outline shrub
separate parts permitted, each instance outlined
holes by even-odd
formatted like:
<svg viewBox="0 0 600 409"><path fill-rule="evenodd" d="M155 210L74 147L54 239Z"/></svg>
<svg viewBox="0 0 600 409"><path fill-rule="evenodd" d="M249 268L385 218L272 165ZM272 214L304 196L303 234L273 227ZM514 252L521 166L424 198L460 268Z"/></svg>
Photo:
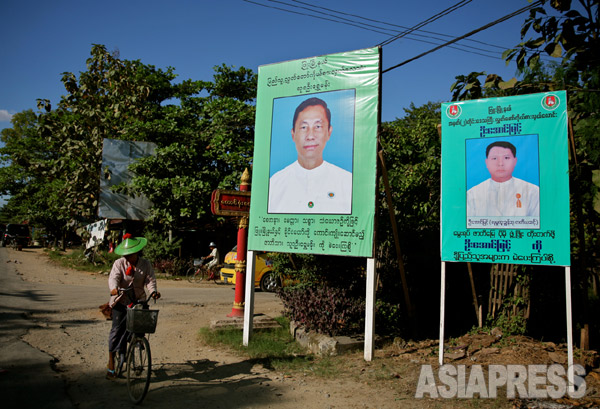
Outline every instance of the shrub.
<svg viewBox="0 0 600 409"><path fill-rule="evenodd" d="M376 316L375 319L376 333L380 335L396 335L401 334L406 331L406 327L407 325L405 321L406 317L402 312L403 310L399 304L393 304L377 298L375 305L375 312Z"/></svg>
<svg viewBox="0 0 600 409"><path fill-rule="evenodd" d="M153 262L153 266L157 274L163 274L171 276L184 276L189 268L189 263L183 260L176 258L174 259L167 259L157 260Z"/></svg>
<svg viewBox="0 0 600 409"><path fill-rule="evenodd" d="M314 331L331 336L353 334L364 331L364 302L358 298L352 297L347 289L313 285L309 286L285 287L278 292L284 306L284 313L287 318L298 323L307 330Z"/></svg>

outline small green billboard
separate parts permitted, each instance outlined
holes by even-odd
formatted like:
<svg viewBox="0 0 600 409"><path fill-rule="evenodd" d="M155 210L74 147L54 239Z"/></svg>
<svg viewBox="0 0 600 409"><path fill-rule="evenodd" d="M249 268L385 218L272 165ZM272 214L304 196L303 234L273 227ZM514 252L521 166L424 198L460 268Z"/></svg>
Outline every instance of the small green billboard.
<svg viewBox="0 0 600 409"><path fill-rule="evenodd" d="M570 235L567 112L566 91L545 93L442 104L442 179L441 252L442 261L570 266Z"/></svg>

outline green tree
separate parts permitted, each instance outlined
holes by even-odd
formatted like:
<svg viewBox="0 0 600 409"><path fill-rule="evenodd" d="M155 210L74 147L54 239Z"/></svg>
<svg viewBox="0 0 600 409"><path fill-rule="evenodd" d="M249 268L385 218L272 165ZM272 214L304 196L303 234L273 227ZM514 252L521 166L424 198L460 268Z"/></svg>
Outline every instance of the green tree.
<svg viewBox="0 0 600 409"><path fill-rule="evenodd" d="M427 291L432 276L439 275L439 237L441 142L437 129L440 115L440 104L431 102L419 107L412 105L406 110L403 118L383 124L380 136L380 143L388 175L403 262L411 303L421 317L428 305L420 300L428 300L427 295L421 296L420 291ZM378 258L381 262L378 269L382 286L379 291L378 298L393 305L398 305L398 310L403 312L402 317L407 318L399 263L384 187L380 183L377 225L377 240Z"/></svg>
<svg viewBox="0 0 600 409"><path fill-rule="evenodd" d="M87 70L78 76L68 72L63 73L62 81L67 93L53 110L48 100L40 100L38 106L47 111L39 117L40 133L57 155L44 163L44 170L50 179L64 181L57 195L63 199L52 210L57 214L72 218L76 217L93 221L97 214L103 138L156 141L166 137L159 126L163 118L161 103L174 96L174 90L170 83L175 77L170 67L166 72L136 61L121 60L107 51L103 45L93 45L87 64Z"/></svg>
<svg viewBox="0 0 600 409"><path fill-rule="evenodd" d="M180 125L179 132L171 144L160 144L155 156L144 158L131 166L136 176L124 191L134 194L144 194L155 204L150 213L153 221L172 227L203 226L214 222L214 218L210 213L210 199L212 191L217 188L236 188L239 184L244 169L251 166L254 131L255 99L257 79L252 71L242 67L236 71L224 65L215 67L214 82L203 82L199 84L205 96L188 96L181 99L181 107L174 116Z"/></svg>
<svg viewBox="0 0 600 409"><path fill-rule="evenodd" d="M11 121L13 127L3 129L1 138L4 145L0 150L0 157L3 165L0 169L0 188L3 194L10 195L10 199L3 209L3 218L8 222L20 222L27 221L31 224L45 226L54 236L62 231L67 220L64 216L51 211L60 200L57 192L64 182L51 178L45 170L45 164L55 159L57 154L44 138L40 137L38 115L30 109L14 115Z"/></svg>

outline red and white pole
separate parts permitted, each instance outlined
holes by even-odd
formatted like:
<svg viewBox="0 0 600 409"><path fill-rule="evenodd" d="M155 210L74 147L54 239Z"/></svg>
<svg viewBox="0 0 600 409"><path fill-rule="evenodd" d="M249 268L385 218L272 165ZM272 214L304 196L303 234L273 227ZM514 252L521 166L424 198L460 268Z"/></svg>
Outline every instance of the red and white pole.
<svg viewBox="0 0 600 409"><path fill-rule="evenodd" d="M236 281L235 282L235 297L231 313L226 316L228 317L238 317L243 318L244 314L245 294L246 266L247 243L249 219L248 216L242 216L238 225L237 244L237 252L235 268ZM250 191L250 183L251 179L247 168L241 177L240 191Z"/></svg>

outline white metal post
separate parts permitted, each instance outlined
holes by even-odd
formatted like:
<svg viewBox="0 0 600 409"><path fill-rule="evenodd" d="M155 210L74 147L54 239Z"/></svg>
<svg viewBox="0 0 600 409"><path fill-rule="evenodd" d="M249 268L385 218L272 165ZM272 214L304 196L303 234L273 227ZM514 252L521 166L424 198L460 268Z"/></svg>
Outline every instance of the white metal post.
<svg viewBox="0 0 600 409"><path fill-rule="evenodd" d="M441 266L441 277L440 300L440 313L439 346L439 366L443 365L444 349L444 345L445 309L445 293L446 271L446 267L445 262L442 261Z"/></svg>
<svg viewBox="0 0 600 409"><path fill-rule="evenodd" d="M253 328L254 304L254 299L255 289L254 285L255 277L255 260L254 251L247 251L246 260L246 271L245 294L244 320L243 333L243 345L248 347L250 338L252 334Z"/></svg>
<svg viewBox="0 0 600 409"><path fill-rule="evenodd" d="M376 297L375 280L376 275L375 266L375 258L367 258L367 265L366 290L365 326L364 358L367 361L372 361L374 352L375 319L375 295Z"/></svg>
<svg viewBox="0 0 600 409"><path fill-rule="evenodd" d="M571 285L571 274L570 265L565 268L565 278L566 300L566 310L567 332L568 354L568 367L567 371L568 381L568 389L570 393L574 392L574 370L573 366L574 362L573 351L572 320Z"/></svg>

